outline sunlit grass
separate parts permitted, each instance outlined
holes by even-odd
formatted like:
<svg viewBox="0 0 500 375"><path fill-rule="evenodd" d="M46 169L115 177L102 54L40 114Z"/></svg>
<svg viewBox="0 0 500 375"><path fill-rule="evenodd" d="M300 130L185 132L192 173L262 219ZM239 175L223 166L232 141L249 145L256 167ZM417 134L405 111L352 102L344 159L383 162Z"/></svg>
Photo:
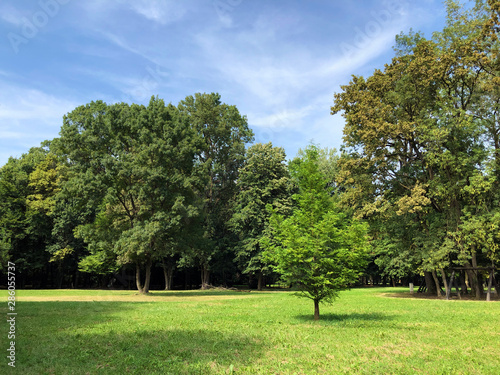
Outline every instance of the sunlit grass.
<svg viewBox="0 0 500 375"><path fill-rule="evenodd" d="M450 301L383 297L382 293L403 291L399 289L382 289L355 289L345 293L331 306L321 306L322 321L313 322L313 305L311 301L299 299L288 292L243 292L221 291L153 292L151 296L139 296L133 291L77 291L73 290L17 291L16 373L31 374L228 374L232 371L237 374L415 374L500 374L500 359L498 355L500 344L500 302ZM2 323L0 332L2 345L7 349L7 325ZM86 302L66 301L47 301L48 297L82 299ZM3 299L2 313L7 314L6 291L2 291ZM112 298L111 301L91 301L100 297ZM0 371L8 368L5 356ZM28 301L37 297L43 301Z"/></svg>

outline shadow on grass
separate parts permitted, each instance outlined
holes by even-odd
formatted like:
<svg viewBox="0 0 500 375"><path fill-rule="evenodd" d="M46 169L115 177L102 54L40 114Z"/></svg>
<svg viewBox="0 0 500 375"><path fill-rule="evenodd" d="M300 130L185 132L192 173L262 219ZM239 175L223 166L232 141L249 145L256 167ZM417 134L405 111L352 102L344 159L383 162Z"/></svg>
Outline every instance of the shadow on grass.
<svg viewBox="0 0 500 375"><path fill-rule="evenodd" d="M142 374L184 374L222 372L230 371L231 365L236 372L239 367L252 365L262 354L264 344L257 338L241 332L231 332L204 326L181 328L170 320L158 321L145 310L142 316L134 304L115 302L82 303L78 302L66 303L24 302L23 307L23 315L17 328L23 333L17 343L19 349L17 355L18 365L30 374L81 373L123 374L127 373Z"/></svg>
<svg viewBox="0 0 500 375"><path fill-rule="evenodd" d="M261 292L253 291L251 292L247 290L237 291L213 290L194 290L192 291L151 291L150 294L152 296L179 297L189 297L212 296L243 296L256 295L269 294L265 292Z"/></svg>
<svg viewBox="0 0 500 375"><path fill-rule="evenodd" d="M78 365L72 368L64 367L69 374L80 368L85 368L89 370L106 369L105 373L154 373L154 372L179 374L210 371L228 370L232 364L236 370L239 366L247 366L254 362L261 352L261 345L251 338L234 333L223 333L207 330L164 329L157 331L144 330L131 333L115 333L111 332L98 334L79 334L75 336L65 337L58 335L61 341L75 340L73 345L65 346L64 350L58 352L55 363L63 357L73 356L73 363ZM78 350L76 357L71 353ZM85 343L81 346L76 342Z"/></svg>
<svg viewBox="0 0 500 375"><path fill-rule="evenodd" d="M393 316L379 313L348 313L342 314L328 313L320 314L320 321L327 322L338 322L336 323L345 322L379 322L384 321L393 320ZM302 314L295 317L299 320L307 322L312 322L314 317L313 314Z"/></svg>

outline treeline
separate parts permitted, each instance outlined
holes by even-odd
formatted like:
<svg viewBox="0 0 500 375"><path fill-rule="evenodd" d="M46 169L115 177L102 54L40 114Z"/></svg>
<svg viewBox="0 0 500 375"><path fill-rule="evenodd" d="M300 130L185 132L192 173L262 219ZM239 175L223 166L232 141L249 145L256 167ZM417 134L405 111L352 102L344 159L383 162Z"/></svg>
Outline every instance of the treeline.
<svg viewBox="0 0 500 375"><path fill-rule="evenodd" d="M326 219L330 220L323 234L328 242L340 219L367 224L372 254L361 280L404 282L422 280L428 291L440 294L443 287L449 291L453 283L462 292L482 298L485 284L497 289L500 234L500 110L499 1L476 1L473 5L447 1L448 16L445 28L428 39L416 32L398 35L393 61L367 78L356 76L335 97L332 112L345 116L344 141L340 155L311 145L287 163L284 149L267 144L251 145L253 133L236 107L222 103L219 94L195 94L175 106L153 97L148 106L121 103L111 105L98 101L75 109L65 116L59 137L34 148L20 158L11 158L0 170L0 254L2 267L10 260L16 264L20 286L49 287L131 286L132 281L140 292L148 292L151 282L163 288L247 284L260 288L290 271L272 262L263 249L280 236L278 258L285 259L286 243L292 241L297 251L304 248L288 233L277 231L279 219L306 238L300 226L307 216L311 227ZM316 179L314 194L322 199L307 199L304 176L308 173ZM320 181L331 199L316 190ZM307 244L313 252L314 244L320 237ZM319 263L316 255L307 262ZM309 172L298 172L307 164ZM349 251L340 252L348 260Z"/></svg>
<svg viewBox="0 0 500 375"><path fill-rule="evenodd" d="M270 215L290 216L294 207L293 195L299 191L299 177L293 178L290 172L306 156L303 152L288 165L284 150L269 143L245 146L254 139L245 117L233 106L222 103L219 94L191 95L175 106L153 97L148 106L120 103L111 105L98 101L77 108L65 116L59 138L48 141L18 158L12 158L0 169L1 229L1 264L15 263L19 287L134 287L147 294L153 274L154 286L169 289L173 287L205 288L212 285L250 284L262 290L266 278L270 284L279 278L262 259L261 239L269 228ZM319 172L333 184L338 157L333 153L310 145L308 149L315 150Z"/></svg>

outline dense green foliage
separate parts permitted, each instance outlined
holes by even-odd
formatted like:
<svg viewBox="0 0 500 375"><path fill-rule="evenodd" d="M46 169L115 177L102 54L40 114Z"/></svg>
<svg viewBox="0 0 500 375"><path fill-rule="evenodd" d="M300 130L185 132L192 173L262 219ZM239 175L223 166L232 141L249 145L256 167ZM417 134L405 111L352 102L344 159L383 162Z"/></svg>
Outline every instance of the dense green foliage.
<svg viewBox="0 0 500 375"><path fill-rule="evenodd" d="M319 302L331 302L337 297L339 292L355 282L366 265L367 247L366 228L337 209L335 201L337 197L330 194L326 177L319 170L319 150L314 146L309 146L305 150L303 158L296 158L291 164L291 174L298 186L298 193L293 196L297 206L288 218L274 211L270 221L270 229L261 242L266 249L265 256L277 272L282 275L287 282L298 286L301 295L314 301L315 309L315 319L319 319Z"/></svg>
<svg viewBox="0 0 500 375"><path fill-rule="evenodd" d="M346 120L344 131L344 155L340 163L339 182L346 186L344 204L356 208L356 216L371 220L372 235L380 257L375 261L386 275L399 277L417 272L432 273L436 286L428 285L429 289L440 290L436 272L440 272L445 282L453 267L466 267L467 278L478 298L482 294L483 276L491 277L489 271L484 274L473 267L493 267L500 260L498 249L499 203L500 152L498 111L500 107L498 88L500 67L497 53L498 41L490 34L485 34L484 27L490 19L490 13L483 1L478 1L473 9L467 9L451 0L447 2L448 16L446 27L428 40L417 33L397 36L396 56L392 62L366 79L357 76L336 95L332 113L342 112Z"/></svg>
<svg viewBox="0 0 500 375"><path fill-rule="evenodd" d="M288 215L292 204L291 197L293 186L290 179L288 169L285 163L285 154L283 149L273 147L271 143L266 144L257 144L252 146L247 150L245 163L240 171L238 184L239 191L236 197L236 204L231 224L234 231L239 237L239 244L237 248L236 259L243 273L258 275L258 289L262 290L264 276L270 273L266 263L262 258L262 248L260 242L264 235L268 231L270 214L268 206L275 212L284 215Z"/></svg>
<svg viewBox="0 0 500 375"><path fill-rule="evenodd" d="M186 118L200 141L200 147L197 149L195 163L201 183L197 192L202 202L203 216L202 228L203 232L203 239L197 247L192 257L198 261L201 267L201 281L202 289L209 285L210 267L215 263L219 263L219 267L228 267L227 260L230 256L230 248L232 244L231 233L227 224L232 216L231 206L238 188L236 184L240 168L244 163L245 144L253 141L253 133L248 127L246 116L241 115L236 107L225 104L220 101L220 95L212 93L189 96L178 105L179 111Z"/></svg>

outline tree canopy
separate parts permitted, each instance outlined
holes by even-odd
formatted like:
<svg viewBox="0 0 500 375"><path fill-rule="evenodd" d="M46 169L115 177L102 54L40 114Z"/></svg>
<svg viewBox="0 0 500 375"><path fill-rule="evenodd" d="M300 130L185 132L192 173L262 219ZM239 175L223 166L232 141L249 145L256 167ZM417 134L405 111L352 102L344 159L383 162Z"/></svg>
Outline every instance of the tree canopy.
<svg viewBox="0 0 500 375"><path fill-rule="evenodd" d="M313 145L305 149L302 158L295 159L291 166L291 174L298 186L298 193L293 196L297 206L289 217L285 217L270 206L269 210L273 213L270 220L270 232L260 241L266 250L264 255L271 263L273 268L288 282L298 287L299 295L313 300L315 309L314 318L319 320L319 302L332 302L338 295L339 291L346 289L357 280L366 265L368 245L365 226L355 219L350 218L338 209L326 179L319 169L319 149Z"/></svg>

